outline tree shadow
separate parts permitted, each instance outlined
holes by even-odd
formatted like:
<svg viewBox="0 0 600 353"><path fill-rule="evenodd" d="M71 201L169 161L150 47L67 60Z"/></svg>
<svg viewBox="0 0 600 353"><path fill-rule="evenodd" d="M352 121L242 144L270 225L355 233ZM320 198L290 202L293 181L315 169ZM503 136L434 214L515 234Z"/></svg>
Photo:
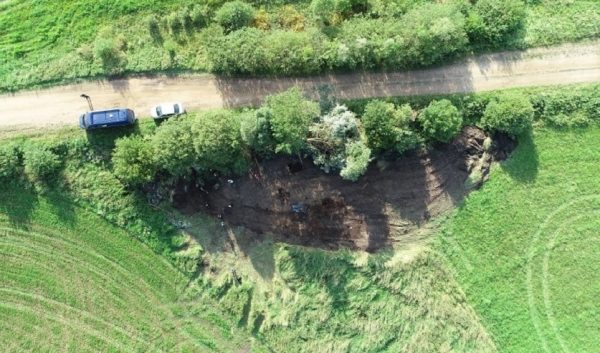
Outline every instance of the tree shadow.
<svg viewBox="0 0 600 353"><path fill-rule="evenodd" d="M115 146L115 141L120 138L140 134L139 122L137 119L133 125L124 126L89 130L85 130L86 138L95 154L106 157L106 155L111 153Z"/></svg>
<svg viewBox="0 0 600 353"><path fill-rule="evenodd" d="M531 183L535 181L538 175L539 163L539 159L536 145L534 140L533 131L531 130L518 137L518 145L510 157L505 161L500 164L503 170L513 179L521 183Z"/></svg>
<svg viewBox="0 0 600 353"><path fill-rule="evenodd" d="M465 60L455 64L439 67L418 70L391 72L365 72L334 74L326 74L315 76L291 78L251 77L239 77L217 76L215 81L225 107L257 106L261 104L267 96L295 87L301 88L309 98L318 100L320 87L331 87L333 96L341 100L365 98L381 98L399 96L441 94L473 92L472 76L478 69L474 68Z"/></svg>
<svg viewBox="0 0 600 353"><path fill-rule="evenodd" d="M35 209L39 203L39 199L35 189L31 188L26 189L20 185L10 184L0 185L0 213L6 215L11 225L21 228L26 228L30 222Z"/></svg>

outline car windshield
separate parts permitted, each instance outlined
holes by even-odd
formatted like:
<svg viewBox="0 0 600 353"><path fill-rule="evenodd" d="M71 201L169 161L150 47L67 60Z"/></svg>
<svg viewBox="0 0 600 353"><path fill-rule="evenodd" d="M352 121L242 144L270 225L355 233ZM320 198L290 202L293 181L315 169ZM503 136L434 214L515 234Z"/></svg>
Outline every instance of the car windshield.
<svg viewBox="0 0 600 353"><path fill-rule="evenodd" d="M156 107L156 112L158 116L161 116L162 115L162 111L160 106Z"/></svg>
<svg viewBox="0 0 600 353"><path fill-rule="evenodd" d="M180 111L179 106L178 104L174 104L174 111L177 115Z"/></svg>

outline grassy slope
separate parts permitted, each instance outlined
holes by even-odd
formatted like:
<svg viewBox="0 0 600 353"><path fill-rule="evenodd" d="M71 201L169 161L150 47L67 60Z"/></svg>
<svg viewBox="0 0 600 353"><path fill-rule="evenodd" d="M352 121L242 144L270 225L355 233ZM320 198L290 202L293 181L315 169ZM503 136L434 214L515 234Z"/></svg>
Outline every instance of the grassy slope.
<svg viewBox="0 0 600 353"><path fill-rule="evenodd" d="M600 344L600 317L597 310L597 301L600 294L600 262L597 255L600 250L600 178L598 173L600 162L600 127L572 131L536 130L534 138L523 141L511 159L493 170L490 180L481 191L472 194L444 229L439 240L438 249L447 255L456 271L457 279L502 352L567 352L597 352ZM444 246L448 243L459 244L458 248Z"/></svg>
<svg viewBox="0 0 600 353"><path fill-rule="evenodd" d="M235 351L252 345L248 337L224 320L206 301L195 305L197 310L192 310L178 299L187 280L162 258L132 238L125 232L58 195L51 193L39 195L30 190L11 188L1 190L0 209L0 275L2 279L0 290L0 345L5 351L16 352L24 351L53 352L61 350L72 352L115 352L148 351L193 352Z"/></svg>
<svg viewBox="0 0 600 353"><path fill-rule="evenodd" d="M21 1L10 1L0 4L0 33L7 33L0 38L0 91L20 89L37 85L63 82L79 78L102 76L103 70L100 61L88 58L93 52L93 43L99 30L104 27L109 27L114 31L124 34L127 39L127 63L124 70L131 73L144 72L192 70L206 72L208 68L202 48L201 36L197 33L174 36L163 30L162 39L158 41L150 36L145 19L148 14L155 13L162 17L178 8L195 2L188 0L160 0L98 1L88 0L54 1L25 0ZM539 46L599 37L600 33L600 2L584 0L571 1L543 0L540 4L529 6L525 29L508 45L515 48ZM306 1L301 1L297 6L304 16L309 17L306 7ZM172 57L166 48L165 42L174 48L176 54ZM275 3L268 8L276 12L280 6Z"/></svg>
<svg viewBox="0 0 600 353"><path fill-rule="evenodd" d="M348 251L330 252L267 242L257 242L241 230L222 230L210 220L195 217L191 221L194 226L191 233L207 250L206 262L210 264L200 278L204 290L190 295L190 299L217 298L223 310L238 318L241 324L264 340L276 352L397 352L426 353L438 351L459 352L496 352L495 346L474 312L465 302L464 295L453 279L440 255L429 251L425 244L411 254L390 252L374 255ZM234 269L243 280L241 285L236 285L229 269Z"/></svg>

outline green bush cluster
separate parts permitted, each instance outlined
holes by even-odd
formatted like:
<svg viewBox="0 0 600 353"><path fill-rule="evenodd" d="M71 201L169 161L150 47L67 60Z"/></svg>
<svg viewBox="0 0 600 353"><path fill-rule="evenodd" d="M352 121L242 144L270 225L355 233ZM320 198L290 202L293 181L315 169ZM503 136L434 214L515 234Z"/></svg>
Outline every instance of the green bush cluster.
<svg viewBox="0 0 600 353"><path fill-rule="evenodd" d="M59 155L46 146L31 145L24 149L23 156L24 171L28 179L35 183L49 181L52 177L56 175L62 165L62 161Z"/></svg>
<svg viewBox="0 0 600 353"><path fill-rule="evenodd" d="M151 144L147 143L141 136L123 137L116 141L113 156L113 162L114 174L121 180L128 184L135 185L140 185L152 181L155 175L157 168L154 151Z"/></svg>
<svg viewBox="0 0 600 353"><path fill-rule="evenodd" d="M114 173L126 184L134 186L146 183L154 179L156 173L163 172L176 177L184 177L193 172L203 175L217 171L224 174L239 173L247 168L247 154L244 150L240 132L240 122L239 117L234 111L220 110L169 121L159 127L154 135L146 139L139 137L126 137L117 141L112 157Z"/></svg>
<svg viewBox="0 0 600 353"><path fill-rule="evenodd" d="M522 25L526 15L524 2L521 0L478 0L474 6L474 10L470 12L469 21L469 29L470 35L475 41L487 43L494 46L501 46L507 41L508 37L516 31Z"/></svg>

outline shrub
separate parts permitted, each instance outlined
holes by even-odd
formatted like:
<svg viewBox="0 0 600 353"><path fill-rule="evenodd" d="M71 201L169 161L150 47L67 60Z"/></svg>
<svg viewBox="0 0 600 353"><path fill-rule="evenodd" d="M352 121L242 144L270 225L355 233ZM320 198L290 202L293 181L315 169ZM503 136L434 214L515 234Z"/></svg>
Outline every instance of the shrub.
<svg viewBox="0 0 600 353"><path fill-rule="evenodd" d="M315 17L327 25L332 24L339 24L345 17L349 17L353 12L353 5L359 1L351 0L312 0L311 5L311 9Z"/></svg>
<svg viewBox="0 0 600 353"><path fill-rule="evenodd" d="M42 146L30 146L25 149L23 154L25 174L29 177L30 180L36 182L49 180L53 175L57 173L61 166L61 161L59 156L53 152L48 147Z"/></svg>
<svg viewBox="0 0 600 353"><path fill-rule="evenodd" d="M0 148L0 180L8 181L12 178L17 176L18 173L21 166L19 153L20 154L18 147L15 145L2 145Z"/></svg>
<svg viewBox="0 0 600 353"><path fill-rule="evenodd" d="M254 9L250 4L237 0L235 1L225 3L215 14L215 21L219 24L228 32L236 30L251 24L254 16Z"/></svg>
<svg viewBox="0 0 600 353"><path fill-rule="evenodd" d="M115 34L107 30L102 30L94 43L94 53L97 58L100 59L103 69L108 74L118 74L123 72L127 61L124 52L126 45L126 41L123 35L115 36Z"/></svg>
<svg viewBox="0 0 600 353"><path fill-rule="evenodd" d="M419 115L417 120L420 124L423 133L426 138L437 141L446 142L450 141L453 137L457 135L461 128L462 124L462 117L457 108L447 99L436 101L432 101Z"/></svg>
<svg viewBox="0 0 600 353"><path fill-rule="evenodd" d="M257 28L264 31L269 30L271 26L270 23L269 13L264 9L260 9L255 13L252 25Z"/></svg>
<svg viewBox="0 0 600 353"><path fill-rule="evenodd" d="M533 107L528 98L520 95L503 95L494 100L490 101L483 115L481 123L484 128L493 131L503 132L513 136L517 136L530 129L533 121L534 111Z"/></svg>
<svg viewBox="0 0 600 353"><path fill-rule="evenodd" d="M261 108L255 111L249 111L242 114L240 118L240 126L241 138L247 147L253 150L258 154L262 156L268 156L274 152L274 143L271 134L270 122L272 114L268 108Z"/></svg>
<svg viewBox="0 0 600 353"><path fill-rule="evenodd" d="M393 104L376 100L368 103L362 116L362 120L368 142L368 146L374 151L379 152L394 150L400 153L414 148L419 145L419 138L410 126L412 115L412 109L407 105L403 105L397 109Z"/></svg>
<svg viewBox="0 0 600 353"><path fill-rule="evenodd" d="M140 185L152 181L156 173L156 159L152 145L140 136L124 137L116 141L115 147L112 158L114 173L120 180L130 185Z"/></svg>
<svg viewBox="0 0 600 353"><path fill-rule="evenodd" d="M279 10L278 17L278 22L280 26L284 28L288 28L296 32L304 30L305 24L304 25L305 20L304 16L292 5L285 5Z"/></svg>
<svg viewBox="0 0 600 353"><path fill-rule="evenodd" d="M526 15L525 6L522 0L478 0L474 7L475 11L474 18L471 19L475 39L483 40L498 46L506 40L508 35L515 31L522 23Z"/></svg>
<svg viewBox="0 0 600 353"><path fill-rule="evenodd" d="M358 141L354 141L347 144L345 149L347 155L344 168L341 170L340 175L343 179L354 181L358 180L365 172L371 159L371 150L360 140Z"/></svg>
<svg viewBox="0 0 600 353"><path fill-rule="evenodd" d="M192 123L193 143L197 162L196 169L203 173L212 170L218 171L224 174L235 173L240 173L247 168L247 163L246 154L242 147L242 142L240 134L240 119L233 111L227 110L220 110L202 114L195 118Z"/></svg>
<svg viewBox="0 0 600 353"><path fill-rule="evenodd" d="M266 105L272 112L271 124L272 132L276 145L276 153L282 152L288 154L292 154L299 153L305 146L305 142L309 132L309 128L311 124L319 114L318 104L304 99L301 92L298 88L293 88L285 92L267 97L266 101Z"/></svg>

